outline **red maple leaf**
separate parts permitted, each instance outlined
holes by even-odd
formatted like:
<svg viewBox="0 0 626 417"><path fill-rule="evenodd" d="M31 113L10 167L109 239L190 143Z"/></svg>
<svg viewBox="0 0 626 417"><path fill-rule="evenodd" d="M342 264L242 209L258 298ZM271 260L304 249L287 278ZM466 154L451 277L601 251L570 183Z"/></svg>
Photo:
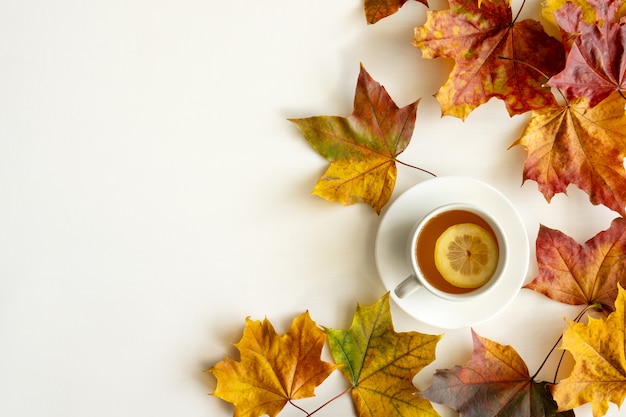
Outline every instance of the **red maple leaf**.
<svg viewBox="0 0 626 417"><path fill-rule="evenodd" d="M550 78L547 85L560 89L568 99L587 97L591 108L616 91L621 93L626 87L626 26L615 19L621 4L621 0L589 0L589 4L595 8L597 23L589 24L581 20L582 14L577 6L569 3L554 13L557 24L566 31L577 30L578 34L567 57L565 68L559 73ZM573 16L578 22L572 22Z"/></svg>
<svg viewBox="0 0 626 417"><path fill-rule="evenodd" d="M554 75L564 67L564 48L560 41L547 35L539 21L529 20L518 21L513 15L509 0L494 0L479 2L475 0L450 0L450 8L446 10L428 11L426 23L415 29L414 45L420 49L424 58L448 57L455 60L455 65L447 81L436 94L444 115L450 115L464 119L477 107L494 97L504 101L510 115L519 114L535 109L540 109L555 103L555 99L549 88L544 87L545 77L541 74Z"/></svg>
<svg viewBox="0 0 626 417"><path fill-rule="evenodd" d="M615 300L618 294L618 283L626 286L626 218L617 218L612 223L609 229L599 233L583 245L579 244L570 237L557 230L541 225L536 242L536 252L538 267L538 276L524 287L543 294L550 298L563 303L574 305L591 305L599 302L605 312L612 312L615 308Z"/></svg>

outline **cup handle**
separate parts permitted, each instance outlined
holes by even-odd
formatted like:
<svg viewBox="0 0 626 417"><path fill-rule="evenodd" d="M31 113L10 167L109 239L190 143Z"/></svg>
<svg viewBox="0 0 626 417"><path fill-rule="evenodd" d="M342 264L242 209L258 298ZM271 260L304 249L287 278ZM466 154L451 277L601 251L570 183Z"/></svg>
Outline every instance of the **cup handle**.
<svg viewBox="0 0 626 417"><path fill-rule="evenodd" d="M395 295L400 298L404 298L408 296L417 290L422 286L418 281L415 275L410 275L401 282L394 290Z"/></svg>

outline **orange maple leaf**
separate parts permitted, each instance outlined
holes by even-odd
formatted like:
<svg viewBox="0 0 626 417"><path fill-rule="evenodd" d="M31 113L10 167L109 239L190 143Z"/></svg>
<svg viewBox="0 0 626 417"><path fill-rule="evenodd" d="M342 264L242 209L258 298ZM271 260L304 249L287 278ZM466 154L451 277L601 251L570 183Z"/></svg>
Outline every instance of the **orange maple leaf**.
<svg viewBox="0 0 626 417"><path fill-rule="evenodd" d="M405 150L411 140L415 123L418 100L402 108L398 108L384 88L369 75L361 64L355 95L353 113L347 118L335 116L319 116L297 119L290 119L298 128L315 150L332 163L315 187L312 193L330 201L336 201L346 205L358 203L369 203L378 214L391 197L397 177L396 157Z"/></svg>
<svg viewBox="0 0 626 417"><path fill-rule="evenodd" d="M617 284L626 285L626 218L617 218L612 223L609 229L599 233L583 245L580 245L570 237L557 230L551 229L541 225L536 242L536 252L538 268L538 275L525 288L539 292L554 300L571 305L587 305L600 304L602 309L607 312L613 311L617 292Z"/></svg>
<svg viewBox="0 0 626 417"><path fill-rule="evenodd" d="M584 99L577 99L564 106L554 106L532 112L531 118L521 137L511 146L520 145L527 149L528 155L524 165L523 180L530 179L536 181L546 200L550 201L555 193L566 192L567 185L574 184L588 194L593 204L602 204L621 214L626 216L626 171L624 167L624 157L626 157L626 114L624 110L624 101L618 93L614 93L591 110Z"/></svg>
<svg viewBox="0 0 626 417"><path fill-rule="evenodd" d="M327 329L330 350L343 375L352 386L352 397L359 417L397 417L406 416L439 417L429 401L415 395L418 391L412 383L412 378L418 372L435 359L435 348L441 336L423 334L415 331L398 333L394 331L389 304L389 292L371 306L358 306L351 327L347 330Z"/></svg>
<svg viewBox="0 0 626 417"><path fill-rule="evenodd" d="M314 396L314 388L323 382L330 373L337 368L333 364L322 361L320 357L326 338L325 332L316 326L307 312L295 318L286 334L278 335L271 324L266 318L263 322L247 319L242 340L235 345L240 352L241 361L226 358L208 370L217 378L217 385L213 395L234 404L234 417L258 417L266 414L272 417L278 414L289 401Z"/></svg>
<svg viewBox="0 0 626 417"><path fill-rule="evenodd" d="M626 396L626 330L625 323L626 291L619 286L619 294L615 303L616 310L604 319L589 318L588 324L569 321L563 335L562 348L570 352L574 356L575 364L570 375L551 388L553 395L560 409L570 409L591 402L594 417L602 417L608 410L608 401L612 402L620 406Z"/></svg>
<svg viewBox="0 0 626 417"><path fill-rule="evenodd" d="M455 65L447 81L436 94L444 115L450 115L464 119L477 107L494 97L504 100L509 114L514 115L551 105L555 100L550 90L543 86L545 80L541 74L550 76L560 71L564 64L564 48L560 42L546 34L538 21L526 20L518 22L513 19L509 0L496 0L484 1L480 4L475 0L450 0L450 9L428 12L426 24L415 29L414 45L421 49L424 58L448 57L455 59Z"/></svg>

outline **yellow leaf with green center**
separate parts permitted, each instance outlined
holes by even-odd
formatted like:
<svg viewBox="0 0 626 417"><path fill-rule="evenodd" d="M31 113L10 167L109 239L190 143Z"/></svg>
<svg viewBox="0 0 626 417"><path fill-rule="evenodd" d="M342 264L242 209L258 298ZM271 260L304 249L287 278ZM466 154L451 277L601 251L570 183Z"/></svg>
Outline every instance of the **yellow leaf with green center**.
<svg viewBox="0 0 626 417"><path fill-rule="evenodd" d="M296 125L313 148L330 162L330 166L314 188L313 193L325 199L348 205L358 203L368 203L378 214L389 199L394 189L397 175L396 158L408 145L412 137L419 100L402 108L398 108L381 85L372 79L361 65L355 96L353 114L347 118L336 116L320 116L290 120Z"/></svg>
<svg viewBox="0 0 626 417"><path fill-rule="evenodd" d="M358 306L351 326L348 330L327 329L329 346L333 357L347 381L352 385L352 397L359 417L378 417L423 416L434 417L438 415L429 401L416 395L418 391L412 382L413 377L423 368L434 360L436 346L441 336L423 334L415 331L396 333L393 327L389 304L389 293L370 306Z"/></svg>

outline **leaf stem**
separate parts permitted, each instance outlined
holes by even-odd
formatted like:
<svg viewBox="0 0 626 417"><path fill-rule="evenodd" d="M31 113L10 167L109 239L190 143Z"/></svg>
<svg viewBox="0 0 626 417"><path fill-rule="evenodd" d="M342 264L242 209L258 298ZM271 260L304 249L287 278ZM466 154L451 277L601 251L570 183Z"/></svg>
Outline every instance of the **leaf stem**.
<svg viewBox="0 0 626 417"><path fill-rule="evenodd" d="M554 345L550 350L545 358L535 373L531 378L533 381L537 376L546 363L549 358L555 350L564 337L562 333ZM600 304L596 302L588 305L574 318L573 322L579 322L587 311L594 308L599 308ZM558 373L566 351L563 351L557 365L553 381L553 384L555 384L557 379Z"/></svg>
<svg viewBox="0 0 626 417"><path fill-rule="evenodd" d="M310 416L310 414L304 409L296 404L290 399L288 400L289 404L290 404L297 409L303 412L306 416Z"/></svg>
<svg viewBox="0 0 626 417"><path fill-rule="evenodd" d="M321 405L316 409L310 413L301 407L296 404L290 399L288 401L292 406L306 414L306 417L309 417L313 415L329 404L342 396L347 393L353 388L350 386L345 390L327 401Z"/></svg>
<svg viewBox="0 0 626 417"><path fill-rule="evenodd" d="M547 79L551 78L545 73L538 68L530 64L523 61L518 60L518 59L500 55L497 56L498 60L499 59L512 61L519 64L524 65L534 70L540 74L542 76Z"/></svg>
<svg viewBox="0 0 626 417"><path fill-rule="evenodd" d="M396 159L396 162L403 165L411 168L416 169L423 172L428 174L434 177L437 177L437 175L425 169L409 164Z"/></svg>
<svg viewBox="0 0 626 417"><path fill-rule="evenodd" d="M517 59L499 55L498 58L499 59L505 60L509 60L522 65L525 65L539 73L542 76L547 80L548 80L552 77L549 76L538 68L528 63L518 60ZM564 94L560 89L556 88L556 89L566 104L566 106L569 106L569 102ZM544 85L542 85L543 88L547 87Z"/></svg>
<svg viewBox="0 0 626 417"><path fill-rule="evenodd" d="M600 303L596 302L595 303L587 305L579 314L574 320L575 322L579 322L587 311L594 308L598 308L601 306ZM555 373L553 380L553 384L556 384L559 370L563 360L564 359L565 351L563 351L557 365ZM559 339L562 339L562 335L561 338Z"/></svg>
<svg viewBox="0 0 626 417"><path fill-rule="evenodd" d="M521 12L525 5L526 0L523 0L521 5L515 17L512 21L512 24L514 24L517 20L519 17Z"/></svg>
<svg viewBox="0 0 626 417"><path fill-rule="evenodd" d="M332 398L307 415L307 417L309 417L316 413L323 408L329 404L352 390L352 385L345 390Z"/></svg>

